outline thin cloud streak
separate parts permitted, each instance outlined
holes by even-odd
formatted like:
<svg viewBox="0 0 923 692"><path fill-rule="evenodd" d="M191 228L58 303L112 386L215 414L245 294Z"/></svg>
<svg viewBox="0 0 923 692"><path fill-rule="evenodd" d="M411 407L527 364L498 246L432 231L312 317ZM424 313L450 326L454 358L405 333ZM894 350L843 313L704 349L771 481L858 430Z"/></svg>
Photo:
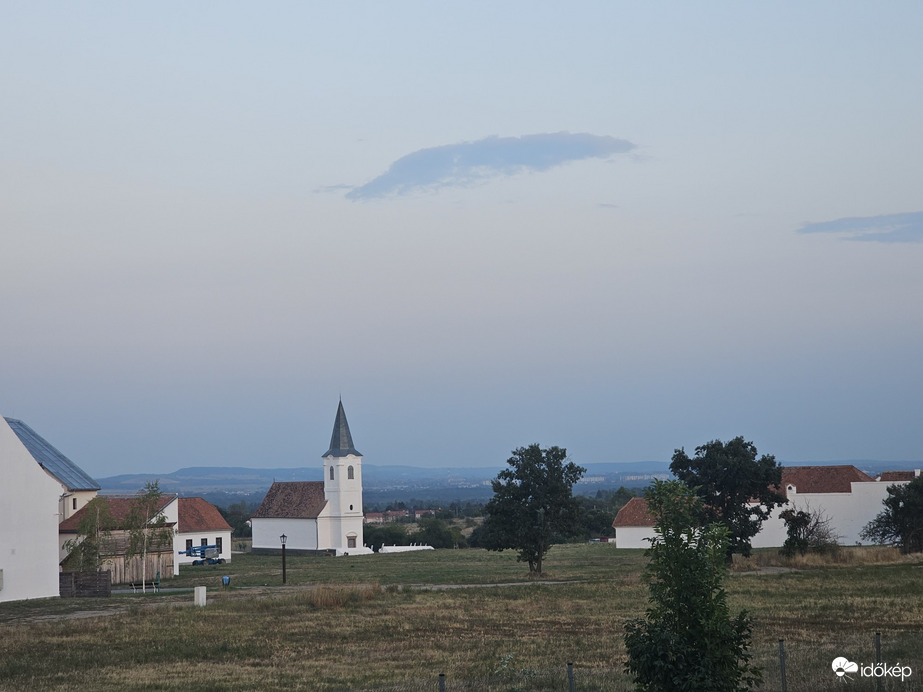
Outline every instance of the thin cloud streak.
<svg viewBox="0 0 923 692"><path fill-rule="evenodd" d="M453 186L463 187L490 179L530 171L540 172L574 161L592 158L606 159L616 154L628 153L637 147L631 142L613 137L579 133L558 132L510 137L490 137L472 142L467 142L422 149L401 157L393 163L385 173L346 194L347 199L357 201L406 194L419 190Z"/></svg>
<svg viewBox="0 0 923 692"><path fill-rule="evenodd" d="M892 243L907 242L923 242L923 212L905 213L875 216L871 217L855 217L843 218L825 222L808 224L797 231L806 234L817 233L832 233L840 235L842 239L855 241Z"/></svg>

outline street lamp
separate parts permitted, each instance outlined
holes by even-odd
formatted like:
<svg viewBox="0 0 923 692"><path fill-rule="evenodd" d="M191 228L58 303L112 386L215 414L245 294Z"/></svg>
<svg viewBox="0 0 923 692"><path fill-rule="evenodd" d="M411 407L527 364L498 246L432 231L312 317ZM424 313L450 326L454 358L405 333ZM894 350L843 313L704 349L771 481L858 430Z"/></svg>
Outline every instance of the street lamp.
<svg viewBox="0 0 923 692"><path fill-rule="evenodd" d="M282 548L282 583L285 584L286 582L286 546L287 536L283 533L280 537Z"/></svg>

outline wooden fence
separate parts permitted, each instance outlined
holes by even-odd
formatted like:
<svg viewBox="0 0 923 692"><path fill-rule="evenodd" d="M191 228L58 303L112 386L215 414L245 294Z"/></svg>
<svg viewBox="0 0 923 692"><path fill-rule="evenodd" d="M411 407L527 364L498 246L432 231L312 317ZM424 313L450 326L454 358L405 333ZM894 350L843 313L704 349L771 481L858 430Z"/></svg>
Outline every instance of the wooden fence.
<svg viewBox="0 0 923 692"><path fill-rule="evenodd" d="M59 593L62 598L79 597L111 597L111 572L107 571L99 572L62 572L59 576Z"/></svg>

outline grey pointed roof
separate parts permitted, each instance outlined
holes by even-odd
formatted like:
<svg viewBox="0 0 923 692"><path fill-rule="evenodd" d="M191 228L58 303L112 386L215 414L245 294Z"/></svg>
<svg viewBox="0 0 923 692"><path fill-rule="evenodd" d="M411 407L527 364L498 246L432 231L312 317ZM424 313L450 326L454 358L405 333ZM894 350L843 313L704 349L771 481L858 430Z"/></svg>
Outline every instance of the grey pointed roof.
<svg viewBox="0 0 923 692"><path fill-rule="evenodd" d="M40 466L57 479L71 491L86 490L100 490L100 485L75 464L21 420L5 418L10 427L30 454Z"/></svg>
<svg viewBox="0 0 923 692"><path fill-rule="evenodd" d="M349 428L342 402L340 399L335 421L329 449L322 456L344 457L349 455L362 456L360 452L355 449Z"/></svg>

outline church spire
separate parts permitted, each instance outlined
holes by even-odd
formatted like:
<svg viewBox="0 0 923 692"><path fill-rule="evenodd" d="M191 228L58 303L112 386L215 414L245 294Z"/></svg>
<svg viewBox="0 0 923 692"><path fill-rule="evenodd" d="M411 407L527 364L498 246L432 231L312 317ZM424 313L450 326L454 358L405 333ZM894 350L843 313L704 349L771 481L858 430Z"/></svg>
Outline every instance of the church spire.
<svg viewBox="0 0 923 692"><path fill-rule="evenodd" d="M344 457L349 455L362 456L355 448L353 443L342 401L340 400L333 429L330 445L330 447L323 457Z"/></svg>

